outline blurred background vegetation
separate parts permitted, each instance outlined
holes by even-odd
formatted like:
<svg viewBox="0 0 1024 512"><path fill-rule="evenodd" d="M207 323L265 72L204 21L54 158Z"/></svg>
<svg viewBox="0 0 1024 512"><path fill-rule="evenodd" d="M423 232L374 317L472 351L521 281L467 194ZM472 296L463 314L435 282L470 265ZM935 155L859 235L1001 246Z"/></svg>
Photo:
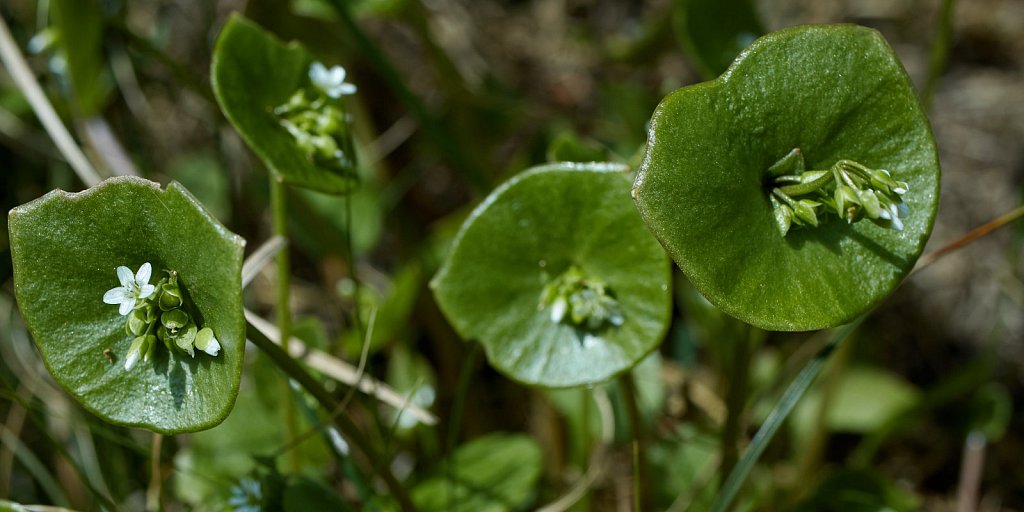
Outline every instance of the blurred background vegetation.
<svg viewBox="0 0 1024 512"><path fill-rule="evenodd" d="M293 189L289 197L295 331L305 342L356 364L364 343L360 329L375 311L367 370L436 413L437 426L420 425L358 393L348 411L393 458L387 462L415 493L444 495L446 479L508 479L496 510L532 509L562 497L597 463L590 490L576 510L625 510L634 498L634 438L639 439L643 501L653 510L704 510L717 485L725 395L733 375L730 340L746 328L709 306L677 273L674 323L662 350L633 371L634 391L607 386L614 417L612 442L601 450L601 411L579 391L540 391L517 385L490 369L476 345L460 340L443 319L426 286L461 220L494 186L531 165L553 159L639 161L646 138L645 123L664 94L716 74L755 33L799 24L850 22L877 28L888 39L926 99L943 164L942 198L931 249L1020 205L1024 160L1024 4L1018 0L905 0L615 1L593 0L152 0L7 0L0 12L54 107L103 175L137 174L159 182L180 181L253 250L270 234L265 170L223 118L209 88L209 65L215 39L228 14L238 10L285 40L298 39L325 63L344 65L360 91L345 101L353 115L363 183L347 200ZM739 506L751 510L1024 510L1024 280L1024 231L1016 224L951 255L913 276L872 315L834 358L752 474ZM294 444L282 434L280 374L257 354L250 352L236 409L224 424L207 432L165 439L152 465L152 433L107 425L73 403L49 378L14 305L5 221L0 248L0 498L89 510L105 507L222 510L252 483L288 477L285 508L364 506L376 490L324 434ZM0 69L0 205L4 211L56 189L83 189L5 69ZM789 381L825 340L818 334L750 333L756 342L740 448L752 435ZM274 298L273 269L267 269L245 292L248 307L271 318ZM634 433L625 419L630 395L637 398L641 427ZM977 508L958 508L957 497L969 492L977 481ZM943 9L950 8L951 32L943 33ZM355 250L344 248L348 225ZM299 407L309 428L312 411Z"/></svg>

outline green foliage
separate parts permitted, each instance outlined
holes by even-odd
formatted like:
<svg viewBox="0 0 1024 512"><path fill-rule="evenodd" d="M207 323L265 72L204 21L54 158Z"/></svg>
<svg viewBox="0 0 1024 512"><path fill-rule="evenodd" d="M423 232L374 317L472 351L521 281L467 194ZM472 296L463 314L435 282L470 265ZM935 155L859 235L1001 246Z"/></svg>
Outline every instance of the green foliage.
<svg viewBox="0 0 1024 512"><path fill-rule="evenodd" d="M634 197L643 219L697 289L720 309L750 324L769 330L811 330L844 324L886 297L911 269L931 231L938 200L939 166L928 123L916 100L907 76L889 47L876 31L856 26L810 26L784 30L757 40L719 79L678 90L663 100L652 119L646 158L634 185ZM910 189L902 199L909 210L902 232L865 222L853 224L837 220L780 233L770 199L770 167L798 147L811 169L828 169L840 160L853 160L876 169L883 167Z"/></svg>
<svg viewBox="0 0 1024 512"><path fill-rule="evenodd" d="M906 512L920 510L921 503L917 497L877 474L866 470L840 470L829 475L820 485L813 496L795 510L799 512Z"/></svg>
<svg viewBox="0 0 1024 512"><path fill-rule="evenodd" d="M463 225L448 258L431 283L442 310L463 338L480 340L493 367L530 386L563 387L600 382L630 368L658 346L667 327L670 312L669 263L662 249L644 228L628 198L629 181L625 167L607 164L555 164L527 170L494 191L470 216ZM571 287L552 292L552 285L564 281L575 272Z"/></svg>
<svg viewBox="0 0 1024 512"><path fill-rule="evenodd" d="M240 274L244 241L224 228L180 185L173 183L164 191L155 183L136 178L114 178L77 195L56 191L11 211L9 221L17 303L51 373L62 386L92 412L109 421L169 433L187 432L209 428L221 422L230 411L238 390L245 337L241 301ZM187 357L180 351L156 350L150 362L126 372L124 365L133 338L117 308L102 301L106 291L118 285L117 266L139 267L145 262L152 262L154 274L173 269L205 327L211 327L223 349L218 356Z"/></svg>
<svg viewBox="0 0 1024 512"><path fill-rule="evenodd" d="M705 79L711 79L725 71L741 51L764 32L752 0L673 0L673 23L676 35L694 66Z"/></svg>
<svg viewBox="0 0 1024 512"><path fill-rule="evenodd" d="M420 510L441 510L483 512L501 512L525 510L534 499L536 484L541 474L542 464L542 451L534 440L527 436L507 434L492 434L474 440L458 448L450 458L445 460L437 470L437 475L418 484L412 490L413 501Z"/></svg>
<svg viewBox="0 0 1024 512"><path fill-rule="evenodd" d="M54 25L58 32L57 41L67 66L67 74L76 104L81 114L86 117L96 115L103 106L111 89L110 78L105 68L105 58L103 44L104 23L102 6L100 0L55 0L53 4Z"/></svg>
<svg viewBox="0 0 1024 512"><path fill-rule="evenodd" d="M355 156L348 131L346 114L334 100L326 99L320 109L313 109L305 98L315 87L310 83L309 74L313 60L307 51L297 43L284 44L253 23L238 15L232 15L218 38L212 62L211 79L217 100L224 113L248 144L264 162L275 178L295 185L329 193L346 193L352 188L356 180L353 168ZM334 124L327 135L316 133L304 140L289 130L305 133L307 114L313 115L309 122L317 124L327 107L334 108L341 119L329 118ZM321 142L342 151L346 164L333 165L326 162L320 152L325 147Z"/></svg>

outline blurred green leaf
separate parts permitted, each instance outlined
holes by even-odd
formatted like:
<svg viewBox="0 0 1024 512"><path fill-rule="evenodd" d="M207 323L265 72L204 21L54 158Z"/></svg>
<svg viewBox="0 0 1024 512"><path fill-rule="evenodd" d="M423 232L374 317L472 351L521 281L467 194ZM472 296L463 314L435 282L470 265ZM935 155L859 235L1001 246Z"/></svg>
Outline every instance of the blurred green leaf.
<svg viewBox="0 0 1024 512"><path fill-rule="evenodd" d="M230 189L227 172L222 167L216 158L211 155L200 153L186 155L171 162L168 173L174 180L179 182L187 189L194 192L195 197L200 201L209 212L222 221L230 219L232 208Z"/></svg>
<svg viewBox="0 0 1024 512"><path fill-rule="evenodd" d="M238 390L245 339L240 277L244 240L226 230L180 185L172 182L166 190L147 180L127 177L110 179L85 192L70 194L59 190L10 211L9 220L17 302L47 366L57 381L89 410L110 422L168 433L190 432L209 428L221 422L229 413ZM124 361L132 340L117 307L102 302L106 291L119 285L115 268L124 265L136 270L145 262L151 262L154 276L162 275L164 269L177 271L179 283L190 297L204 325L212 328L222 348L218 355L189 358L157 346L152 360L125 371Z"/></svg>
<svg viewBox="0 0 1024 512"><path fill-rule="evenodd" d="M96 115L103 106L112 88L109 75L106 71L103 43L104 22L102 6L100 0L54 0L52 5L53 9L54 22L60 34L57 39L67 65L67 71L75 102L81 115L88 117Z"/></svg>
<svg viewBox="0 0 1024 512"><path fill-rule="evenodd" d="M423 285L423 277L418 265L414 262L405 266L394 275L384 290L377 289L372 283L365 283L360 288L360 312L364 328L368 328L371 316L375 315L373 330L370 334L370 354L374 353L389 342L396 341L405 336L410 324L410 317ZM344 350L350 357L359 358L366 337L358 330L352 329L344 335Z"/></svg>
<svg viewBox="0 0 1024 512"><path fill-rule="evenodd" d="M990 382L978 389L973 398L973 402L970 411L969 428L983 433L988 441L997 442L1003 438L1013 419L1013 397L1006 387L996 382Z"/></svg>
<svg viewBox="0 0 1024 512"><path fill-rule="evenodd" d="M4 500L0 500L0 512L30 512L28 508L20 504L13 502Z"/></svg>
<svg viewBox="0 0 1024 512"><path fill-rule="evenodd" d="M656 473L652 480L656 485L655 489L661 496L662 501L670 502L682 496L687 504L686 510L709 510L717 488L717 480L715 470L718 464L718 454L720 445L718 437L698 430L691 424L685 424L680 427L671 440L651 446L648 457Z"/></svg>
<svg viewBox="0 0 1024 512"><path fill-rule="evenodd" d="M669 262L663 250L645 229L628 199L629 179L624 166L605 164L562 164L538 167L522 173L495 190L465 221L446 262L430 284L444 313L463 338L480 340L493 367L528 385L564 387L601 382L632 367L658 346L665 333L670 313ZM573 294L558 307L549 295L553 286L575 277L601 284L618 307L618 317L596 326L569 320L570 313L558 314L573 297L597 297L601 295L589 288Z"/></svg>
<svg viewBox="0 0 1024 512"><path fill-rule="evenodd" d="M645 222L694 285L711 302L729 314L762 329L795 331L819 329L844 324L882 301L911 270L931 231L938 202L939 164L930 128L905 72L890 48L876 31L856 26L802 26L770 34L754 42L721 78L675 91L663 100L652 117L646 156L632 192ZM793 229L786 237L780 234L769 198L768 168L795 148L801 149L809 169L827 169L842 159L851 159L871 167L888 169L896 179L910 183L905 199L910 212L902 232L865 222L850 224L834 219L815 228Z"/></svg>
<svg viewBox="0 0 1024 512"><path fill-rule="evenodd" d="M855 366L848 369L841 375L826 414L826 424L830 430L840 432L865 433L874 431L917 405L920 399L920 393L915 387L891 372L873 366ZM811 391L797 407L792 417L795 439L807 439L822 399L820 387Z"/></svg>
<svg viewBox="0 0 1024 512"><path fill-rule="evenodd" d="M295 42L284 44L252 22L236 14L230 17L218 38L213 57L211 76L214 91L221 109L253 151L261 158L275 178L299 186L330 193L347 193L356 183L355 173L331 170L316 164L296 143L294 137L280 124L274 109L286 103L296 91L309 84L308 72L314 60L303 47ZM354 153L348 157L354 159Z"/></svg>
<svg viewBox="0 0 1024 512"><path fill-rule="evenodd" d="M592 141L579 138L576 134L570 131L561 131L550 141L547 151L547 161L552 162L599 162L607 159L605 150Z"/></svg>
<svg viewBox="0 0 1024 512"><path fill-rule="evenodd" d="M840 470L831 474L820 484L812 497L795 510L799 512L907 512L920 510L921 502L916 496L873 472L866 470Z"/></svg>
<svg viewBox="0 0 1024 512"><path fill-rule="evenodd" d="M500 512L524 510L533 502L536 492L535 487L540 476L542 467L542 452L536 442L527 436L506 434L492 434L474 440L458 448L452 456L444 461L435 476L415 486L412 491L412 499L418 509L476 512Z"/></svg>
<svg viewBox="0 0 1024 512"><path fill-rule="evenodd" d="M763 34L764 30L751 0L674 0L673 23L677 37L694 66L705 79L711 79L724 72L743 49Z"/></svg>

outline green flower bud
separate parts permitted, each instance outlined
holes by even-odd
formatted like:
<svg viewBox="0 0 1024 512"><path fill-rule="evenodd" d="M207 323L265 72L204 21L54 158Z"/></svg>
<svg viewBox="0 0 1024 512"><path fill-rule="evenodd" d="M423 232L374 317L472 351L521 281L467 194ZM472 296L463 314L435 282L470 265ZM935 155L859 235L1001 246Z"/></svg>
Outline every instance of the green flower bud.
<svg viewBox="0 0 1024 512"><path fill-rule="evenodd" d="M125 327L127 334L131 336L142 336L148 329L152 322L148 320L151 315L152 307L141 307L133 310L129 315Z"/></svg>
<svg viewBox="0 0 1024 512"><path fill-rule="evenodd" d="M159 297L159 306L162 311L168 311L179 308L183 305L183 297L179 287L177 286L176 281L165 283L161 289L162 292Z"/></svg>
<svg viewBox="0 0 1024 512"><path fill-rule="evenodd" d="M212 356L216 356L221 348L221 347L218 341L214 336L213 330L209 327L205 327L196 334L194 347Z"/></svg>
<svg viewBox="0 0 1024 512"><path fill-rule="evenodd" d="M161 322L168 330L171 334L175 334L179 330L191 323L189 315L180 309L174 309L176 310L166 311L161 316Z"/></svg>
<svg viewBox="0 0 1024 512"><path fill-rule="evenodd" d="M189 354L190 357L194 357L194 352L193 348L197 335L197 328L194 323L190 323L186 328L178 332L174 337L174 342L177 347L183 351Z"/></svg>

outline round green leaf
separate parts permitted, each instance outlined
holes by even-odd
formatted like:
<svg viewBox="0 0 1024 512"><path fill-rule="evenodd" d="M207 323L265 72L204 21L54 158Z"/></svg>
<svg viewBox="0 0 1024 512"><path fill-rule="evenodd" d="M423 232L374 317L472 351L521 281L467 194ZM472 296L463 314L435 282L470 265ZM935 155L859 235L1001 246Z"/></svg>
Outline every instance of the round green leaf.
<svg viewBox="0 0 1024 512"><path fill-rule="evenodd" d="M56 191L10 211L9 219L16 299L45 362L54 378L89 410L112 423L144 427L162 433L199 431L219 424L230 411L238 391L245 336L241 297L241 270L244 240L226 230L181 186L172 182L165 191L156 184L137 177L113 178L79 194ZM104 292L119 285L116 267L127 266L134 272L145 262L152 263L154 284L167 270L177 271L179 285L193 303L203 326L212 328L222 348L216 357L197 352L194 358L168 349L159 341L150 362L139 361L130 371L123 367L133 337L124 330L127 317L119 315L118 306L103 303Z"/></svg>
<svg viewBox="0 0 1024 512"><path fill-rule="evenodd" d="M357 179L353 172L335 172L317 164L297 145L294 138L280 123L274 110L287 102L295 92L309 83L308 74L313 59L303 47L295 42L284 44L252 22L237 14L231 16L219 36L213 56L211 78L215 95L223 112L247 143L264 162L276 178L295 185L330 193L345 193L351 190ZM348 156L354 160L354 153Z"/></svg>
<svg viewBox="0 0 1024 512"><path fill-rule="evenodd" d="M577 164L561 163L527 170L495 190L470 216L463 225L448 258L431 284L442 310L462 337L480 340L492 365L512 378L530 385L566 387L602 381L632 367L658 346L667 326L670 310L669 279L671 266L663 250L645 229L628 197L629 179L625 167L609 164ZM551 305L544 305L545 290L574 266L589 278L606 285L608 294L617 302L620 318L595 327L554 320Z"/></svg>
<svg viewBox="0 0 1024 512"><path fill-rule="evenodd" d="M636 204L648 226L700 292L723 311L753 325L771 330L811 330L843 324L880 302L905 277L920 254L932 228L939 194L939 164L929 125L904 71L890 48L877 31L855 26L809 26L784 30L756 40L719 79L677 90L662 101L651 120L647 153L632 190ZM901 232L864 221L850 224L836 217L816 227L801 226L781 235L769 197L771 189L767 169L795 148L802 150L808 169L828 169L841 159L850 159L875 169L888 169L893 178L910 185L903 199L910 211Z"/></svg>

